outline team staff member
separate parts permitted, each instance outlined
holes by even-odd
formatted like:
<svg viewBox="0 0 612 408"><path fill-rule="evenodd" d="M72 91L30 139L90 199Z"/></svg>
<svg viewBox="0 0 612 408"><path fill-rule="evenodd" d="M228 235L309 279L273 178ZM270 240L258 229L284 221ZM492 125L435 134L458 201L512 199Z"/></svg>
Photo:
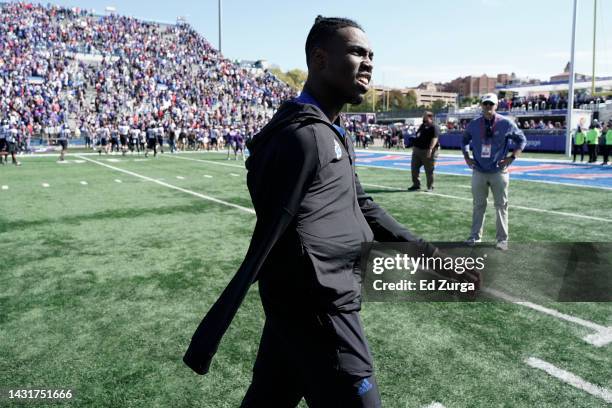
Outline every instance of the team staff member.
<svg viewBox="0 0 612 408"><path fill-rule="evenodd" d="M600 133L599 124L594 122L591 127L586 136L589 156L589 163L595 163L597 160L597 148L599 140Z"/></svg>
<svg viewBox="0 0 612 408"><path fill-rule="evenodd" d="M513 121L507 119L495 112L498 101L496 94L486 94L481 101L483 115L471 121L464 132L462 145L463 154L467 165L473 170L472 177L473 212L471 234L466 243L473 244L481 241L489 188L492 192L496 211L496 248L502 250L508 250L508 196L509 176L507 169L521 153L526 144L526 138ZM516 146L512 155L508 157L509 143L511 139ZM471 159L468 151L471 144L473 156Z"/></svg>
<svg viewBox="0 0 612 408"><path fill-rule="evenodd" d="M373 373L372 359L359 318L360 302L360 277L358 269L361 243L369 241L410 241L419 243L426 255L434 255L435 248L414 236L377 205L364 192L355 173L355 153L338 122L339 114L346 103L359 104L368 90L373 68L371 47L363 30L351 20L318 16L306 40L307 80L299 99L284 103L263 130L251 140L247 182L257 217L257 221L249 249L242 266L197 329L184 361L199 374L206 373L219 342L251 284L259 278L259 289L266 319L250 386L242 403L242 407L296 407L303 396L310 407L380 407L380 399ZM473 279L477 283L476 274L464 277Z"/></svg>
<svg viewBox="0 0 612 408"><path fill-rule="evenodd" d="M574 148L573 157L573 162L577 161L576 160L577 153L580 152L581 159L580 162L583 162L584 156L584 145L586 141L586 135L581 126L579 125L577 129L576 133L574 137L574 141L573 150Z"/></svg>
<svg viewBox="0 0 612 408"><path fill-rule="evenodd" d="M602 166L608 164L609 156L612 151L612 125L608 124L606 132L604 133L603 156L604 154Z"/></svg>
<svg viewBox="0 0 612 408"><path fill-rule="evenodd" d="M412 185L407 191L415 191L420 190L420 184L419 175L421 166L424 166L427 180L427 190L431 192L434 188L434 172L435 162L438 155L440 130L438 126L433 123L433 113L428 111L423 114L423 121L416 133L416 137L413 141L413 150L411 163L412 179Z"/></svg>

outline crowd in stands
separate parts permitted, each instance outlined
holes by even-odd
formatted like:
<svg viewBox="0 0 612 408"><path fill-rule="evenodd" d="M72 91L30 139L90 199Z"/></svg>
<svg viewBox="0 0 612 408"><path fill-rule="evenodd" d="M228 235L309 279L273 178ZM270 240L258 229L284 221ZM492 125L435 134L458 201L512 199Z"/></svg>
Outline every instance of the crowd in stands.
<svg viewBox="0 0 612 408"><path fill-rule="evenodd" d="M282 101L295 95L294 91L270 73L252 74L226 59L187 24L163 25L115 15L97 16L82 10L20 3L4 3L0 15L0 118L8 120L10 127L18 130L20 143L35 135L57 135L63 127L69 126L74 131L95 134L96 130L105 126L115 130L124 123L133 128L146 129L152 125L185 129L186 133L229 132L231 125L247 134L254 134L265 124Z"/></svg>
<svg viewBox="0 0 612 408"><path fill-rule="evenodd" d="M501 98L498 105L498 111L530 111L547 110L568 109L568 103L567 97L557 94L552 94L548 96L543 95L524 97L524 96L509 98ZM576 94L573 105L577 109L584 105L588 105L602 103L605 101L605 97L595 97L585 94Z"/></svg>

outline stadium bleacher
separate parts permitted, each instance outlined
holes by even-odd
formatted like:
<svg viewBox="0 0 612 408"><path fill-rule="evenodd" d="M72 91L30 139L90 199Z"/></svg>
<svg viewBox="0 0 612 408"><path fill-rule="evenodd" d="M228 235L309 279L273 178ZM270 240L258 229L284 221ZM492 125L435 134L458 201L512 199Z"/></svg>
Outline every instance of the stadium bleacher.
<svg viewBox="0 0 612 408"><path fill-rule="evenodd" d="M3 3L0 20L0 116L19 129L21 140L41 136L52 137L63 123L75 130L85 124L94 128L102 123L114 125L127 120L133 125L148 126L148 122L157 121L167 127L173 124L189 129L205 129L234 125L246 133L254 133L269 119L282 100L292 96L294 91L267 71L255 75L222 56L213 46L187 24L168 25L142 21L134 18L116 15L96 16L84 10L20 3Z"/></svg>

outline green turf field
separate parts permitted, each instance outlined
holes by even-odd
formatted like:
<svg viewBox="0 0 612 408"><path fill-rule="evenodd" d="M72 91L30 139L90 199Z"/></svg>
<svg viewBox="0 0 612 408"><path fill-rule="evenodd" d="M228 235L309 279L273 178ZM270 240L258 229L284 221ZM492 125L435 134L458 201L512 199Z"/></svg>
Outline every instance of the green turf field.
<svg viewBox="0 0 612 408"><path fill-rule="evenodd" d="M254 286L228 332L207 376L197 376L181 362L182 356L199 321L229 281L244 257L254 223L242 162L228 161L221 154L166 154L154 159L131 156L68 156L65 164L56 163L56 157L23 157L21 167L0 166L0 224L0 388L73 388L76 394L71 407L237 407L248 384L264 319L257 291ZM604 407L605 397L592 395L524 362L531 357L543 360L609 392L612 388L612 344L597 347L582 339L598 330L524 306L510 303L364 303L362 317L374 357L384 407L423 407L436 402L446 407ZM510 241L527 243L585 241L608 242L612 233L612 191L516 181L510 184ZM377 202L421 237L434 241L451 241L467 239L471 219L469 177L438 175L435 194L407 192L409 172L359 167L361 181ZM612 328L612 303L553 303L544 306L603 328ZM493 209L489 209L485 238L494 239ZM571 217L576 211L590 218ZM12 405L4 399L0 406Z"/></svg>

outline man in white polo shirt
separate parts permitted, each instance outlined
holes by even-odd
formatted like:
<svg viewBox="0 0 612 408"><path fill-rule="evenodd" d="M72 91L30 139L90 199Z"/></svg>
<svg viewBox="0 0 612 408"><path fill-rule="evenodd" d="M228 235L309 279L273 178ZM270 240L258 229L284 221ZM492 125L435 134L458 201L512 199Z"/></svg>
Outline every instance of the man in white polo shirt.
<svg viewBox="0 0 612 408"><path fill-rule="evenodd" d="M507 169L521 153L526 144L526 138L522 131L518 129L514 122L500 115L495 112L499 100L495 94L487 94L481 98L482 115L469 123L464 133L462 147L464 157L467 165L473 170L472 177L473 212L471 233L466 243L473 245L481 241L487 203L487 197L490 188L493 195L496 214L496 248L502 250L508 250L508 197L509 175ZM508 156L510 139L515 145L512 155ZM469 153L471 147L473 158Z"/></svg>

